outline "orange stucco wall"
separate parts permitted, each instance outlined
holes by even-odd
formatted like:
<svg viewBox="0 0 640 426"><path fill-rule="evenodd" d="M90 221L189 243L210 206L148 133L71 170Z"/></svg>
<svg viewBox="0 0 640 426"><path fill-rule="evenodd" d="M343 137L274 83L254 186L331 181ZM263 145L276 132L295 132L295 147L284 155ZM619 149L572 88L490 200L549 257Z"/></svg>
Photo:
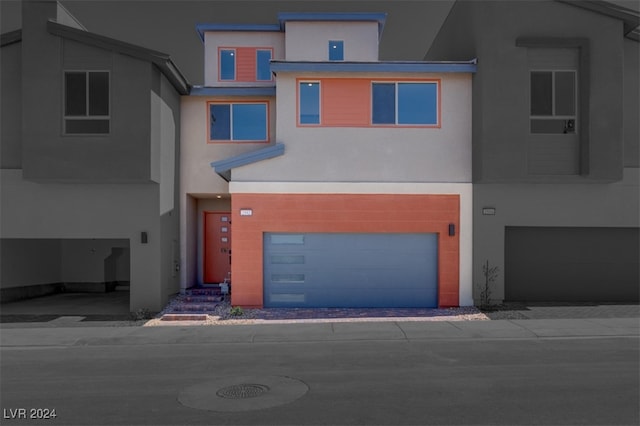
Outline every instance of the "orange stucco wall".
<svg viewBox="0 0 640 426"><path fill-rule="evenodd" d="M263 236L264 232L345 233L438 233L438 303L440 307L459 306L459 222L460 200L458 195L404 195L382 194L232 194L232 223L234 236L232 242L232 304L247 307L263 307ZM456 236L449 236L448 230L449 224L456 224ZM252 216L240 216L240 209L252 209Z"/></svg>
<svg viewBox="0 0 640 426"><path fill-rule="evenodd" d="M400 125L405 128L417 127L422 128L441 128L441 79L432 79L416 78L412 79L400 78L393 79L383 78L370 79L366 78L298 78L296 86L298 91L301 82L320 82L320 124L297 124L306 127L316 127L320 126L327 127L398 127L398 124L372 124L371 119L372 97L372 82L429 82L438 84L437 102L438 124L412 125ZM299 116L299 110L295 113ZM299 103L295 106L299 108Z"/></svg>

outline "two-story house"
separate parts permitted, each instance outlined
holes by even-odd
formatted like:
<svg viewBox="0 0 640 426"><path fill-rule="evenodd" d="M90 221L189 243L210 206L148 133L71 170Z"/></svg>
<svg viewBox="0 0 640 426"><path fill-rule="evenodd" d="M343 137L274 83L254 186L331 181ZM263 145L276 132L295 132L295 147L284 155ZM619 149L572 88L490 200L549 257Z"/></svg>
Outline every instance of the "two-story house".
<svg viewBox="0 0 640 426"><path fill-rule="evenodd" d="M181 288L231 280L233 305L276 307L444 307L472 304L472 242L471 95L475 61L423 62L390 62L378 60L378 45L387 17L381 13L281 13L273 25L202 24L196 28L205 45L205 84L182 99L181 152Z"/></svg>
<svg viewBox="0 0 640 426"><path fill-rule="evenodd" d="M488 2L456 1L428 53L428 60L450 60L463 56L478 57L478 69L473 79L473 224L474 277L478 283L483 281L482 266L486 261L500 269L492 289L494 301L575 302L638 301L640 288L639 198L640 194L638 26L640 22L638 12L601 1L548 1Z"/></svg>
<svg viewBox="0 0 640 426"><path fill-rule="evenodd" d="M180 122L180 95L188 94L188 84L167 55L89 32L56 1L24 0L22 4L22 29L2 35L1 157L0 162L1 207L1 299L5 301L62 291L105 291L120 283L130 286L129 310L160 311L170 296L179 291L178 274L178 167Z"/></svg>

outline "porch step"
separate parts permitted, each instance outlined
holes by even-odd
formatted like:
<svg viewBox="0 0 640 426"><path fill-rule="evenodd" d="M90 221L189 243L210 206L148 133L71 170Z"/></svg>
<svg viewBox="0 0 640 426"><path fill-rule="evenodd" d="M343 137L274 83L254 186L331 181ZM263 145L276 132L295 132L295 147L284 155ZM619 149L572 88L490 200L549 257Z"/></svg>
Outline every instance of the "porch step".
<svg viewBox="0 0 640 426"><path fill-rule="evenodd" d="M168 306L161 317L162 321L199 320L206 320L209 315L214 313L218 304L224 300L224 295L222 295L218 286L212 286L210 287L194 287L186 290L184 294L177 297Z"/></svg>
<svg viewBox="0 0 640 426"><path fill-rule="evenodd" d="M185 295L182 300L185 303L194 303L198 304L207 303L214 303L222 301L224 299L223 296L205 295Z"/></svg>
<svg viewBox="0 0 640 426"><path fill-rule="evenodd" d="M168 313L170 314L165 314L161 317L161 321L203 321L208 319L208 314L190 314L172 313Z"/></svg>
<svg viewBox="0 0 640 426"><path fill-rule="evenodd" d="M222 294L221 289L216 286L214 287L193 287L185 290L185 296L218 296Z"/></svg>
<svg viewBox="0 0 640 426"><path fill-rule="evenodd" d="M203 313L214 312L214 311L218 304L216 303L181 303L172 307L169 313L181 313L190 312L188 313L194 312Z"/></svg>

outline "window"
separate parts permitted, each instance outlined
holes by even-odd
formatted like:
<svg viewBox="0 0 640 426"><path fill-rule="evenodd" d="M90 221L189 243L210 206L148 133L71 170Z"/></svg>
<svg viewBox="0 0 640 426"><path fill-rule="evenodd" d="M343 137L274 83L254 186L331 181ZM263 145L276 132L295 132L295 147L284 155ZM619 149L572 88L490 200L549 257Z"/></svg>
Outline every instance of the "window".
<svg viewBox="0 0 640 426"><path fill-rule="evenodd" d="M256 47L239 46L235 47L222 47L218 48L219 64L218 77L219 81L228 82L264 82L273 80L270 65L273 55L273 48L269 47Z"/></svg>
<svg viewBox="0 0 640 426"><path fill-rule="evenodd" d="M553 71L531 71L530 76L530 127L531 133L548 134L576 133L576 70L555 70Z"/></svg>
<svg viewBox="0 0 640 426"><path fill-rule="evenodd" d="M299 120L300 124L320 124L320 82L300 82L299 87Z"/></svg>
<svg viewBox="0 0 640 426"><path fill-rule="evenodd" d="M434 82L373 82L372 87L372 113L371 118L372 124L403 125L438 125L438 84Z"/></svg>
<svg viewBox="0 0 640 426"><path fill-rule="evenodd" d="M333 40L329 42L329 61L340 61L344 60L344 41L337 41Z"/></svg>
<svg viewBox="0 0 640 426"><path fill-rule="evenodd" d="M65 71L64 76L64 134L109 134L110 118L109 72L105 71Z"/></svg>
<svg viewBox="0 0 640 426"><path fill-rule="evenodd" d="M235 80L236 75L236 53L234 49L220 49L220 80Z"/></svg>
<svg viewBox="0 0 640 426"><path fill-rule="evenodd" d="M272 56L272 50L267 50L258 49L256 52L256 81L272 81L272 76L270 68L270 63Z"/></svg>
<svg viewBox="0 0 640 426"><path fill-rule="evenodd" d="M209 119L210 125L209 140L218 142L223 141L258 141L263 142L268 140L268 105L265 101L261 103L209 103Z"/></svg>
<svg viewBox="0 0 640 426"><path fill-rule="evenodd" d="M372 124L396 124L396 83L374 83L372 86L372 103L373 107L372 112Z"/></svg>

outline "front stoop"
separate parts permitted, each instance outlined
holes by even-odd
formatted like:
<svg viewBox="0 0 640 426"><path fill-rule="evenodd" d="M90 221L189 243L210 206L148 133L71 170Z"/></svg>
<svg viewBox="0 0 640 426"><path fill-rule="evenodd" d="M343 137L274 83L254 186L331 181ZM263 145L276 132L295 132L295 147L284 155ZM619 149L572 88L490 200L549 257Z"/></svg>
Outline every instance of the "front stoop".
<svg viewBox="0 0 640 426"><path fill-rule="evenodd" d="M180 295L173 301L169 305L161 317L161 321L194 321L207 320L209 316L215 312L215 309L224 298L219 287L195 287L186 290L184 295Z"/></svg>

